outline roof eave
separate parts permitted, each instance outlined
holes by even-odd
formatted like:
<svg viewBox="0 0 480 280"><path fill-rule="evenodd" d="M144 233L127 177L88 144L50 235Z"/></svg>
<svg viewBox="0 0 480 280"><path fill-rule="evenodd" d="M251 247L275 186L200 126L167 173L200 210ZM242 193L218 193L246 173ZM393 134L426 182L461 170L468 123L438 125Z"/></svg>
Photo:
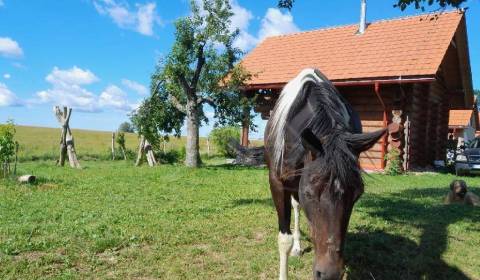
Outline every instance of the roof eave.
<svg viewBox="0 0 480 280"><path fill-rule="evenodd" d="M404 77L400 76L394 77L380 77L376 78L354 79L331 80L335 86L352 86L373 85L377 83L382 84L400 84L423 83L427 83L432 82L436 80L435 75L423 75L419 76L414 76ZM274 89L280 89L284 87L286 83L261 83L257 84L250 84L245 87L245 90Z"/></svg>

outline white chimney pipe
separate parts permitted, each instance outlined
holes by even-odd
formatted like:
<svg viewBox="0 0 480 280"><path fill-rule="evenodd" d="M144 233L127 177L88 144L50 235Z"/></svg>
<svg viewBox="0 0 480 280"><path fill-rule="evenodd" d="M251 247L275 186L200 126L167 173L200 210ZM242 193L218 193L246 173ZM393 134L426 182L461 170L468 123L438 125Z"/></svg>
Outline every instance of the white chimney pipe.
<svg viewBox="0 0 480 280"><path fill-rule="evenodd" d="M364 33L366 29L366 8L367 10L366 4L366 0L361 0L361 8L360 19L359 28L357 34L364 34Z"/></svg>

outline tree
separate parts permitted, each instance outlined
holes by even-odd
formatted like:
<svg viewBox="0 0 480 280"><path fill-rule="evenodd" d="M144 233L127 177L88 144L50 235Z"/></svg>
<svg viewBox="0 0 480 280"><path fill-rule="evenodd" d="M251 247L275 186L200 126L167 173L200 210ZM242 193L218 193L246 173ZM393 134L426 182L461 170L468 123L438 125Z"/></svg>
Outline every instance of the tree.
<svg viewBox="0 0 480 280"><path fill-rule="evenodd" d="M16 131L13 121L9 121L5 124L0 124L0 163L2 166L2 176L5 177L10 173L10 160L14 155L17 144L14 140L14 136Z"/></svg>
<svg viewBox="0 0 480 280"><path fill-rule="evenodd" d="M131 123L127 122L122 122L124 123L121 123L118 129L118 132L131 133L135 132L134 131L134 127Z"/></svg>
<svg viewBox="0 0 480 280"><path fill-rule="evenodd" d="M127 160L126 153L125 139L125 135L124 132L120 132L120 131L117 133L116 142L119 146L123 156L124 160Z"/></svg>
<svg viewBox="0 0 480 280"><path fill-rule="evenodd" d="M416 9L420 9L425 10L425 4L428 4L430 6L434 4L438 4L442 8L447 8L445 7L450 6L458 8L464 3L468 0L398 0L394 7L399 8L403 11L409 6L414 5ZM295 0L278 0L278 7L285 8L290 10L293 6Z"/></svg>
<svg viewBox="0 0 480 280"><path fill-rule="evenodd" d="M238 34L238 30L231 31L230 20L233 14L228 0L203 0L200 7L194 0L191 3L192 15L175 21L175 42L169 54L157 64L157 68L151 79L151 96L144 101L132 117L132 121L141 134L154 145L158 138L163 135L173 134L179 137L182 124L186 122L187 137L185 165L196 168L200 164L199 147L199 129L202 124L209 122L202 107L207 103L213 108L217 124L233 124L241 122L245 110L250 112L249 101L240 94L239 87L251 76L236 64L242 51L233 47L233 42Z"/></svg>
<svg viewBox="0 0 480 280"><path fill-rule="evenodd" d="M224 127L219 127L212 130L209 137L213 142L219 153L223 155L231 158L236 156L236 144L238 145L240 137L240 130L238 127L230 126L226 126Z"/></svg>

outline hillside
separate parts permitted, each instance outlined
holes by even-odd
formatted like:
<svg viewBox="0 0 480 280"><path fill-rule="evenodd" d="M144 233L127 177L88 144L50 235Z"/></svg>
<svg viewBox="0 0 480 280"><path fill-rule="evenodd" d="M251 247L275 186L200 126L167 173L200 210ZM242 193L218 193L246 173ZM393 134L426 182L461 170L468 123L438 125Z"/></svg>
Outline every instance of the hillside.
<svg viewBox="0 0 480 280"><path fill-rule="evenodd" d="M55 159L58 155L60 136L60 128L33 127L31 126L16 126L16 140L20 143L19 152L19 160L46 159ZM110 158L111 132L76 129L72 129L77 153L80 158L86 158L90 157L97 158ZM165 147L166 152L173 149L178 150L185 146L185 137L178 138L172 137ZM126 133L125 136L127 149L136 152L138 144L138 138L136 134L132 133ZM200 151L203 155L207 153L207 139L204 137L200 137ZM212 144L210 152L215 155L215 150ZM261 145L260 141L254 141L254 144Z"/></svg>

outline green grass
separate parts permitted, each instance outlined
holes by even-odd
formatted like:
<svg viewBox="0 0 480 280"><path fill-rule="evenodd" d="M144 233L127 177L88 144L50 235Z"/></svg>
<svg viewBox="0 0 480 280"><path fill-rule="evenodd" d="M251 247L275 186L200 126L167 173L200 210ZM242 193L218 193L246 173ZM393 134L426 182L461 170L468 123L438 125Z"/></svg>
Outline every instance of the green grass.
<svg viewBox="0 0 480 280"><path fill-rule="evenodd" d="M42 160L52 160L58 158L61 129L57 128L34 127L28 126L16 126L17 133L15 139L20 143L19 152L19 158L21 161ZM72 129L72 133L74 137L77 154L80 159L109 159L111 156L111 132ZM165 151L178 150L185 146L186 137L177 138L172 136L165 147ZM132 133L125 133L126 149L136 152L137 150L139 141L137 135ZM200 137L200 154L207 154L207 139L204 137ZM253 140L252 144L257 146L262 145L262 141ZM210 148L211 156L216 154L215 148L212 144Z"/></svg>
<svg viewBox="0 0 480 280"><path fill-rule="evenodd" d="M154 168L143 167L135 168L124 162L85 161L83 170L53 167L51 162L38 161L19 165L22 173L33 173L40 178L36 186L22 186L6 181L0 182L0 279L272 279L276 278L278 262L276 242L277 234L276 217L269 193L266 169L220 166L208 166L195 170L181 166L165 165ZM345 253L347 264L348 279L480 279L480 208L461 206L443 206L441 202L452 176L448 175L430 175L390 177L381 175L366 176L366 192L354 209L350 224ZM300 258L290 258L289 268L292 279L310 279L313 252L309 252ZM476 193L480 195L479 178L466 178L467 182ZM312 247L304 234L302 247ZM302 232L309 232L302 214Z"/></svg>

